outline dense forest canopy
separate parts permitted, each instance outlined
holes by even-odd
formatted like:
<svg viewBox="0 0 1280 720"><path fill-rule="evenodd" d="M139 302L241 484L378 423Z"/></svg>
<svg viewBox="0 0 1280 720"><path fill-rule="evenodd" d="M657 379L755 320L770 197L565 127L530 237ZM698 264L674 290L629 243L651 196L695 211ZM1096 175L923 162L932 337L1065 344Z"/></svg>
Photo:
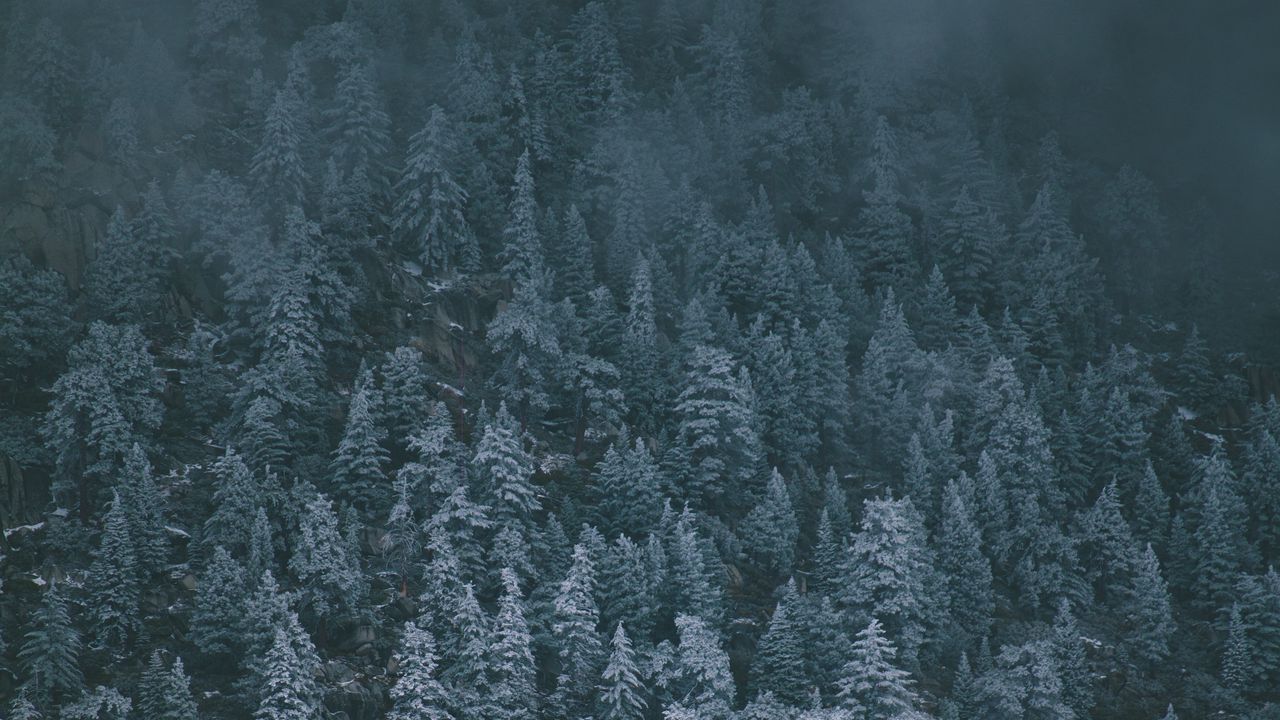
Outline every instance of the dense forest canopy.
<svg viewBox="0 0 1280 720"><path fill-rule="evenodd" d="M875 0L529 0L5 0L0 14L0 716L25 719L488 720L1047 720L1280 716L1280 251L1276 5L1260 3Z"/></svg>

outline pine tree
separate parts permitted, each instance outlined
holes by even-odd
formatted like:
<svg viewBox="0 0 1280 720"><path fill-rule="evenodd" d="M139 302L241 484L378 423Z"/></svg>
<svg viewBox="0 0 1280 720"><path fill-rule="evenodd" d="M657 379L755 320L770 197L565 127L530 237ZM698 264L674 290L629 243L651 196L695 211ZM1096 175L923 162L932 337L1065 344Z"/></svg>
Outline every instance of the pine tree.
<svg viewBox="0 0 1280 720"><path fill-rule="evenodd" d="M502 571L503 591L501 596L489 654L492 685L488 700L494 716L519 720L536 717L537 697L534 684L535 672L529 629L525 619L524 605L516 576L509 567Z"/></svg>
<svg viewBox="0 0 1280 720"><path fill-rule="evenodd" d="M788 575L793 567L795 556L795 545L799 535L799 527L793 505L785 482L775 468L766 487L765 496L743 521L740 531L748 556L761 571L775 575Z"/></svg>
<svg viewBox="0 0 1280 720"><path fill-rule="evenodd" d="M391 143L390 137L391 123L383 105L370 65L356 60L339 69L333 105L324 112L325 134L333 145L334 157L341 172L348 176L366 176L376 188L381 188L386 171L385 162Z"/></svg>
<svg viewBox="0 0 1280 720"><path fill-rule="evenodd" d="M768 628L757 644L756 651L751 667L751 686L756 694L771 693L787 704L799 706L805 701L810 680L805 675L804 639L797 611L801 600L797 592L794 580L789 580L768 624Z"/></svg>
<svg viewBox="0 0 1280 720"><path fill-rule="evenodd" d="M623 447L621 451L612 445L606 452L598 468L594 483L599 512L603 521L601 529L608 535L625 533L633 537L642 537L652 531L658 519L661 506L658 467L643 440L637 437L632 448Z"/></svg>
<svg viewBox="0 0 1280 720"><path fill-rule="evenodd" d="M98 685L91 691L85 692L74 702L68 703L59 708L59 717L66 720L128 720L132 709L132 701L114 688Z"/></svg>
<svg viewBox="0 0 1280 720"><path fill-rule="evenodd" d="M273 499L263 496L268 494L266 484L258 482L243 458L232 448L228 447L221 458L215 461L211 469L217 484L212 497L213 511L204 523L201 539L206 548L221 546L238 555L247 552L252 534L252 523L258 502Z"/></svg>
<svg viewBox="0 0 1280 720"><path fill-rule="evenodd" d="M868 449L873 456L888 461L901 459L915 411L910 405L908 392L915 389L919 374L924 367L922 354L917 346L902 309L893 292L886 292L877 326L871 337L854 385L857 397L859 418Z"/></svg>
<svg viewBox="0 0 1280 720"><path fill-rule="evenodd" d="M534 183L529 152L526 147L517 164L509 209L510 218L503 232L505 243L498 258L503 262L502 271L504 278L517 286L527 283L530 278L541 275L544 267L543 251L538 226L538 208L534 192Z"/></svg>
<svg viewBox="0 0 1280 720"><path fill-rule="evenodd" d="M556 271L556 299L569 298L580 315L585 313L591 291L596 287L592 240L589 236L584 219L575 204L570 204L565 212L563 224L554 256Z"/></svg>
<svg viewBox="0 0 1280 720"><path fill-rule="evenodd" d="M153 314L160 305L167 266L163 248L153 246L149 239L141 236L135 224L127 220L122 209L117 208L109 220L101 247L96 248L96 256L88 271L87 285L94 318L116 323L136 323L155 319Z"/></svg>
<svg viewBox="0 0 1280 720"><path fill-rule="evenodd" d="M338 498L367 515L379 514L390 506L390 494L384 467L390 460L383 446L387 432L378 422L378 400L370 371L366 368L360 373L348 410L345 429L330 466L334 493Z"/></svg>
<svg viewBox="0 0 1280 720"><path fill-rule="evenodd" d="M1169 500L1151 463L1145 465L1143 474L1138 486L1135 500L1134 513L1135 533L1139 539L1160 548L1164 548L1168 534L1170 521Z"/></svg>
<svg viewBox="0 0 1280 720"><path fill-rule="evenodd" d="M128 520L128 530L138 565L139 579L148 579L164 569L167 561L168 549L164 503L164 498L154 482L151 466L139 444L135 444L125 458L120 487L120 499Z"/></svg>
<svg viewBox="0 0 1280 720"><path fill-rule="evenodd" d="M838 601L858 622L875 617L877 629L882 627L901 649L904 664L915 665L918 650L924 641L934 579L933 559L925 543L926 535L919 516L909 499L897 500L866 500L864 507L861 531L855 535L844 565ZM882 619L889 624L881 626Z"/></svg>
<svg viewBox="0 0 1280 720"><path fill-rule="evenodd" d="M239 650L242 636L240 626L243 620L243 610L248 600L245 569L223 546L216 546L197 583L194 607L191 616L191 638L207 656L220 657L231 657Z"/></svg>
<svg viewBox="0 0 1280 720"><path fill-rule="evenodd" d="M598 687L598 717L602 720L642 720L648 705L644 697L645 689L635 655L622 623L618 623L610 645L611 649L607 663L601 675L601 683Z"/></svg>
<svg viewBox="0 0 1280 720"><path fill-rule="evenodd" d="M264 119L262 137L251 161L250 172L258 191L267 199L285 206L302 206L305 200L305 187L309 180L303 153L308 133L306 104L293 85L286 83L275 95Z"/></svg>
<svg viewBox="0 0 1280 720"><path fill-rule="evenodd" d="M911 219L897 207L902 198L897 185L896 173L900 172L898 152L893 132L885 118L879 117L873 139L871 161L872 189L864 193L864 206L859 215L861 232L858 237L859 254L865 275L873 288L892 288L903 291L919 272L911 250L914 234Z"/></svg>
<svg viewBox="0 0 1280 720"><path fill-rule="evenodd" d="M1123 595L1123 587L1130 576L1138 547L1133 538L1128 525L1122 516L1116 481L1105 486L1092 507L1082 516L1079 542L1081 560L1087 576L1095 585L1097 596L1105 602L1113 602Z"/></svg>
<svg viewBox="0 0 1280 720"><path fill-rule="evenodd" d="M481 486L491 500L495 519L502 527L509 527L526 532L531 527L533 514L541 507L537 490L530 481L534 469L532 460L522 446L521 432L503 403L499 408L497 415L485 428L472 461L471 466Z"/></svg>
<svg viewBox="0 0 1280 720"><path fill-rule="evenodd" d="M958 325L959 318L956 307L956 302L940 269L935 265L928 276L924 288L924 296L920 303L919 311L920 323L918 336L921 347L926 350L941 350L945 349Z"/></svg>
<svg viewBox="0 0 1280 720"><path fill-rule="evenodd" d="M491 350L499 360L491 382L506 400L511 402L523 424L539 421L552 404L551 394L562 372L562 352L553 315L558 311L549 301L550 277L539 265L523 273L511 300L490 323L485 336Z"/></svg>
<svg viewBox="0 0 1280 720"><path fill-rule="evenodd" d="M430 632L424 629L413 619L406 623L400 651L396 655L400 676L389 691L392 707L387 716L389 720L451 720L454 716L448 711L449 701L448 691L436 675L437 662L435 641Z"/></svg>
<svg viewBox="0 0 1280 720"><path fill-rule="evenodd" d="M981 534L956 482L951 480L947 485L944 495L941 528L937 541L940 571L945 575L948 583L949 611L947 616L962 647L971 646L974 640L986 637L991 626L994 607L992 588L992 571L990 561L983 555Z"/></svg>
<svg viewBox="0 0 1280 720"><path fill-rule="evenodd" d="M1152 666L1156 666L1168 653L1168 643L1175 629L1170 608L1170 599L1166 583L1161 574L1159 562L1151 545L1147 544L1144 552L1136 560L1131 588L1128 593L1126 614L1129 625L1133 628L1128 644L1135 655Z"/></svg>
<svg viewBox="0 0 1280 720"><path fill-rule="evenodd" d="M23 382L35 374L43 375L56 365L55 361L63 357L72 341L75 326L69 311L68 289L62 276L52 269L38 269L22 253L0 263L0 284L7 290L0 298L0 376L6 383Z"/></svg>
<svg viewBox="0 0 1280 720"><path fill-rule="evenodd" d="M703 552L701 541L693 524L692 513L686 509L675 524L671 549L668 554L670 591L673 597L670 606L688 615L698 617L711 624L718 623L724 613L722 592L716 580L718 576L714 569L707 567L707 559Z"/></svg>
<svg viewBox="0 0 1280 720"><path fill-rule="evenodd" d="M98 504L98 491L107 478L113 476L123 458L135 442L145 442L149 433L159 427L164 412L157 396L163 385L146 340L136 325L113 326L98 322L91 325L87 336L70 349L67 358L67 369L53 386L50 406L41 429L48 446L55 451L55 497L78 510L81 522L89 520Z"/></svg>
<svg viewBox="0 0 1280 720"><path fill-rule="evenodd" d="M679 638L678 653L676 665L677 683L673 693L684 704L706 717L722 717L727 715L734 699L734 686L729 665L729 657L721 647L719 640L703 618L682 614L676 616L675 623Z"/></svg>
<svg viewBox="0 0 1280 720"><path fill-rule="evenodd" d="M395 187L390 223L392 229L410 247L414 248L426 270L448 271L462 264L470 255L478 253L472 232L464 214L469 194L458 184L449 168L456 150L454 136L444 111L438 106L432 106L427 124L410 139L405 166Z"/></svg>
<svg viewBox="0 0 1280 720"><path fill-rule="evenodd" d="M642 430L652 432L660 406L659 363L653 293L648 262L642 260L635 265L628 303L628 312L624 321L621 348L622 389L636 424Z"/></svg>
<svg viewBox="0 0 1280 720"><path fill-rule="evenodd" d="M994 661L994 667L983 672L976 684L974 717L1013 720L1032 718L1047 720L1071 720L1080 717L1065 699L1063 681L1059 674L1059 666L1049 641L1032 641L1024 644L1004 646Z"/></svg>
<svg viewBox="0 0 1280 720"><path fill-rule="evenodd" d="M816 541L813 553L813 569L811 573L812 582L817 589L828 594L833 593L839 586L845 550L843 540L838 534L831 520L831 512L824 507L820 515L816 533Z"/></svg>
<svg viewBox="0 0 1280 720"><path fill-rule="evenodd" d="M948 214L943 218L940 241L940 266L961 307L986 307L990 301L994 288L992 273L995 263L996 242L1001 235L989 232L995 223L994 215L986 213L972 198L967 188L962 185Z"/></svg>
<svg viewBox="0 0 1280 720"><path fill-rule="evenodd" d="M606 626L616 623L628 625L637 639L647 641L656 621L660 603L658 591L662 589L662 579L651 566L646 546L633 541L625 535L619 535L610 546L605 560L600 563L600 580L601 614ZM655 543L654 547L660 550L662 545Z"/></svg>
<svg viewBox="0 0 1280 720"><path fill-rule="evenodd" d="M319 716L320 709L313 679L305 675L308 670L298 656L291 638L284 628L276 628L271 646L264 659L265 673L261 696L254 716L254 720L313 720Z"/></svg>
<svg viewBox="0 0 1280 720"><path fill-rule="evenodd" d="M1208 346L1200 334L1197 326L1193 324L1189 331L1180 355L1178 356L1174 370L1178 388L1183 399L1193 411L1199 413L1211 411L1218 394L1217 382L1210 359Z"/></svg>
<svg viewBox="0 0 1280 720"><path fill-rule="evenodd" d="M1253 663L1252 654L1238 604L1233 604L1230 615L1228 635L1224 646L1221 669L1221 677L1223 685L1236 691L1246 691L1252 688L1253 680Z"/></svg>
<svg viewBox="0 0 1280 720"><path fill-rule="evenodd" d="M39 720L43 717L34 704L30 695L30 686L24 685L17 692L9 704L8 709L10 720Z"/></svg>
<svg viewBox="0 0 1280 720"><path fill-rule="evenodd" d="M1242 489L1250 499L1249 507L1253 530L1252 537L1256 538L1261 553L1266 557L1275 557L1280 550L1280 495L1280 443L1270 429L1262 428L1254 432L1251 442L1246 445L1243 471L1241 479Z"/></svg>
<svg viewBox="0 0 1280 720"><path fill-rule="evenodd" d="M1256 678L1260 685L1274 685L1276 678L1280 677L1280 575L1272 566L1265 574L1259 575L1242 574L1237 583L1236 592L1249 643Z"/></svg>
<svg viewBox="0 0 1280 720"><path fill-rule="evenodd" d="M1052 625L1050 641L1050 651L1056 662L1057 677L1060 681L1062 701L1079 717L1088 717L1094 703L1093 675L1088 668L1085 654L1084 641L1071 609L1069 601L1064 598L1059 603L1057 612Z"/></svg>
<svg viewBox="0 0 1280 720"><path fill-rule="evenodd" d="M26 671L29 685L39 698L48 698L54 693L66 700L82 691L84 680L79 666L80 636L72 622L65 601L56 585L51 585L44 592L40 604L30 619L30 627L18 652L18 659Z"/></svg>
<svg viewBox="0 0 1280 720"><path fill-rule="evenodd" d="M139 572L133 539L130 534L128 514L117 492L113 494L113 500L104 518L104 527L99 547L89 573L89 582L96 591L92 608L98 640L105 648L126 649L140 627L139 597L140 593Z"/></svg>
<svg viewBox="0 0 1280 720"><path fill-rule="evenodd" d="M379 390L379 412L378 425L386 429L393 452L398 458L406 450L413 435L421 429L433 407L427 400L429 380L423 367L422 351L410 346L401 346L387 354L380 371L381 379Z"/></svg>
<svg viewBox="0 0 1280 720"><path fill-rule="evenodd" d="M351 613L361 606L367 592L367 584L361 572L359 558L353 555L351 547L339 533L338 520L331 503L324 495L317 493L307 499L301 511L294 550L288 562L289 571L299 580L301 604L321 618L341 612Z"/></svg>
<svg viewBox="0 0 1280 720"><path fill-rule="evenodd" d="M851 657L844 666L838 683L840 704L858 716L873 720L893 720L913 711L918 702L909 673L895 666L897 651L894 645L884 634L882 625L874 617L866 628L860 631L851 648Z"/></svg>
<svg viewBox="0 0 1280 720"><path fill-rule="evenodd" d="M558 641L561 664L557 693L565 707L575 713L589 710L589 700L604 659L603 645L596 628L599 623L599 614L594 597L596 593L595 562L586 546L580 543L574 547L572 564L555 597L553 631Z"/></svg>
<svg viewBox="0 0 1280 720"><path fill-rule="evenodd" d="M698 346L690 360L675 409L678 424L677 443L689 452L687 475L676 489L681 497L705 507L716 507L729 488L751 488L761 460L754 409L749 401L749 389L736 374L732 357L724 351L714 347Z"/></svg>
<svg viewBox="0 0 1280 720"><path fill-rule="evenodd" d="M1200 507L1197 526L1194 532L1194 559L1195 563L1194 586L1200 604L1206 608L1222 607L1231 595L1235 578L1247 556L1241 556L1240 547L1245 543L1239 518L1234 515L1234 507L1239 505L1239 500L1230 489L1216 483L1209 487Z"/></svg>
<svg viewBox="0 0 1280 720"><path fill-rule="evenodd" d="M152 655L139 683L137 707L143 717L161 720L196 720L199 713L190 689L190 681L185 672L181 658L175 658L171 668L166 668L158 649Z"/></svg>
<svg viewBox="0 0 1280 720"><path fill-rule="evenodd" d="M765 330L763 316L757 316L745 339L747 346L747 360L757 401L757 413L761 428L761 441L770 460L787 468L798 468L818 443L813 419L806 411L796 411L800 404L796 357L781 336ZM793 345L800 349L800 344L793 339Z"/></svg>

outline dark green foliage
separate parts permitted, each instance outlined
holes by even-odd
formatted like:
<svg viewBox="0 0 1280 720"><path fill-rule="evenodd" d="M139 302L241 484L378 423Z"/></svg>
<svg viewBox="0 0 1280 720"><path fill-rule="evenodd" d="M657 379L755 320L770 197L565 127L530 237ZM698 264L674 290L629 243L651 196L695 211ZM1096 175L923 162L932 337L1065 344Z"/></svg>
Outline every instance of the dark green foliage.
<svg viewBox="0 0 1280 720"><path fill-rule="evenodd" d="M1024 720L1150 717L1270 716L1280 697L1280 405L1275 404L1272 260L1248 208L1268 182L1230 152L1267 150L1230 97L1267 73L1222 72L1194 52L1212 45L1218 63L1250 42L1217 21L1268 26L1255 11L1203 22L1186 7L1161 8L1158 34L1116 32L1124 12L1014 13L987 3L920 13L910 3L750 0L580 2L148 0L21 2L0 9L0 641L2 711L16 718L383 718L575 720ZM1163 107L1151 71L1213 81L1207 124ZM1130 40L1122 63L1077 38L1074 27ZM1053 50L1041 26L1073 51L1011 69L1020 47ZM1227 146L1179 129L1226 128ZM993 17L1017 32L978 32Z"/></svg>
<svg viewBox="0 0 1280 720"><path fill-rule="evenodd" d="M52 695L66 699L73 697L81 690L84 682L79 665L79 655L81 648L80 634L72 623L65 600L56 585L51 585L42 594L41 603L32 615L30 628L25 634L17 655L31 688L36 695L46 701Z"/></svg>

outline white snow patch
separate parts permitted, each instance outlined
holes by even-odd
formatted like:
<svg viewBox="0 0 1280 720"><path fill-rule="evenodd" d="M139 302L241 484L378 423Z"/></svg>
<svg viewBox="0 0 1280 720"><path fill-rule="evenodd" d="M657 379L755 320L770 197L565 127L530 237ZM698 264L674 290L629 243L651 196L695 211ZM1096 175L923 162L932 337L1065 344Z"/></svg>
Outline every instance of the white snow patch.
<svg viewBox="0 0 1280 720"><path fill-rule="evenodd" d="M32 574L31 580L32 584L38 587L43 587L47 585L47 581L41 576L37 574Z"/></svg>
<svg viewBox="0 0 1280 720"><path fill-rule="evenodd" d="M465 393L459 389L447 383L437 383L443 391L451 393L459 397L465 397Z"/></svg>
<svg viewBox="0 0 1280 720"><path fill-rule="evenodd" d="M456 330L461 331L466 329L463 326L455 322L450 321L449 326L449 330Z"/></svg>
<svg viewBox="0 0 1280 720"><path fill-rule="evenodd" d="M1176 411L1179 418L1184 421L1191 421L1197 419L1197 414L1192 410L1182 406L1177 406Z"/></svg>
<svg viewBox="0 0 1280 720"><path fill-rule="evenodd" d="M427 287L433 292L438 293L450 288L452 283L449 281L442 282L432 281L427 281Z"/></svg>
<svg viewBox="0 0 1280 720"><path fill-rule="evenodd" d="M167 533L180 537L187 538L191 537L189 533L179 528L174 527L170 526L167 526L164 528Z"/></svg>
<svg viewBox="0 0 1280 720"><path fill-rule="evenodd" d="M422 275L423 270L422 266L415 262L406 260L401 263L401 268L407 273L415 277L418 277Z"/></svg>
<svg viewBox="0 0 1280 720"><path fill-rule="evenodd" d="M45 523L42 521L37 523L12 527L5 530L5 538L7 539L20 532L35 532L44 528Z"/></svg>

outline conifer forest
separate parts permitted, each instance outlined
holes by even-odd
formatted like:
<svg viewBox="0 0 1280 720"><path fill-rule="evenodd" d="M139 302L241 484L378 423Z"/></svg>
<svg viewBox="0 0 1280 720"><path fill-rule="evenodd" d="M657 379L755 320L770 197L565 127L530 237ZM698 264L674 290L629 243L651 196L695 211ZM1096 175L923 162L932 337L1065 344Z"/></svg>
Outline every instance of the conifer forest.
<svg viewBox="0 0 1280 720"><path fill-rule="evenodd" d="M0 0L0 717L15 720L1280 720L1280 84L1280 7L1271 2L910 0Z"/></svg>

